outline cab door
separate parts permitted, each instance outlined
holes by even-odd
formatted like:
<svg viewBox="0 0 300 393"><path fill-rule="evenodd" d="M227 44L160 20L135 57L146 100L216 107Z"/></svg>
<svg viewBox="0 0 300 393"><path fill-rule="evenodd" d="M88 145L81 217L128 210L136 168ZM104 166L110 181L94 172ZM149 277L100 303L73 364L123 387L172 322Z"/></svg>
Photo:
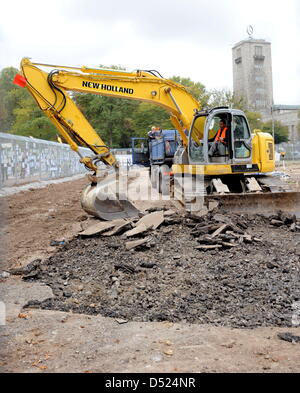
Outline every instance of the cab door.
<svg viewBox="0 0 300 393"><path fill-rule="evenodd" d="M248 123L245 117L241 114L232 114L232 125L231 129L233 156L233 162L238 163L245 163L252 162L252 138Z"/></svg>

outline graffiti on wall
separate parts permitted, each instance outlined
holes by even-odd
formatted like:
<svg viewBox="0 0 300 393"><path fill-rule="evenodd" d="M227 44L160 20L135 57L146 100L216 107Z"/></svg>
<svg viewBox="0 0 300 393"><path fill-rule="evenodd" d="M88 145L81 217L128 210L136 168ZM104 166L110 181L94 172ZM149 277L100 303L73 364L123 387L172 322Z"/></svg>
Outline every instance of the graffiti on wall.
<svg viewBox="0 0 300 393"><path fill-rule="evenodd" d="M47 180L68 177L79 174L87 173L84 165L80 163L78 154L71 150L70 145L32 138L13 135L12 134L0 133L0 187L18 185L43 180ZM112 149L112 153L115 154L121 166L126 166L131 165L131 158L130 149ZM88 148L80 148L79 151L84 156L90 156L93 154Z"/></svg>
<svg viewBox="0 0 300 393"><path fill-rule="evenodd" d="M36 181L53 179L71 176L82 173L87 173L84 167L79 161L79 156L70 149L69 145L63 144L31 138L17 136L9 134L0 133L0 186L11 186ZM91 155L91 150L84 148L79 148L83 155Z"/></svg>

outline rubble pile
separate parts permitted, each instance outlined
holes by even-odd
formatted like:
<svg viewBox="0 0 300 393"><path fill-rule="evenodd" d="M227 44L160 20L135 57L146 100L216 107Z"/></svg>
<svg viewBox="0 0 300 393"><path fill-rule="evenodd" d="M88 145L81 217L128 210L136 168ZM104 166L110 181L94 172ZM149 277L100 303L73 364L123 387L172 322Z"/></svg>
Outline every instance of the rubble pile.
<svg viewBox="0 0 300 393"><path fill-rule="evenodd" d="M170 210L153 211L133 220L117 220L113 222L99 222L79 233L78 237L59 247L56 254L45 261L32 264L23 274L25 280L40 280L51 287L55 297L42 302L28 305L37 307L92 314L97 314L126 320L143 321L169 321L221 325L235 327L278 326L292 326L293 305L300 300L300 247L299 243L300 225L295 216L280 213L269 218L259 215L229 215L213 212L203 215L181 213Z"/></svg>

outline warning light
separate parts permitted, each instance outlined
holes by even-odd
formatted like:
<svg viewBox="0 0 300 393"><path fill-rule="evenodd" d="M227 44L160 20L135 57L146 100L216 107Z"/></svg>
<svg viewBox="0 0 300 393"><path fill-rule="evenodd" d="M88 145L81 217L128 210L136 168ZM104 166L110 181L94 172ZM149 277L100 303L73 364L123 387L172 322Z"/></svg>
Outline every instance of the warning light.
<svg viewBox="0 0 300 393"><path fill-rule="evenodd" d="M20 74L16 74L15 79L14 77L13 83L21 87L25 87L27 83L26 79L21 75Z"/></svg>

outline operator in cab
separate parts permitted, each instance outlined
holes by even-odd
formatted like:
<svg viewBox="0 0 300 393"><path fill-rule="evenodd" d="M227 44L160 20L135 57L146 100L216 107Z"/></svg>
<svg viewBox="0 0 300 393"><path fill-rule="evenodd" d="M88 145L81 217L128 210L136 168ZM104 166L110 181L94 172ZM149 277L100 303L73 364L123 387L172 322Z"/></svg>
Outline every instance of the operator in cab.
<svg viewBox="0 0 300 393"><path fill-rule="evenodd" d="M213 143L210 148L208 154L210 157L214 156L216 152L219 156L224 156L226 152L226 147L228 144L228 128L226 127L226 123L224 120L220 120L219 124L219 128L214 138L208 140L208 142L213 142Z"/></svg>

